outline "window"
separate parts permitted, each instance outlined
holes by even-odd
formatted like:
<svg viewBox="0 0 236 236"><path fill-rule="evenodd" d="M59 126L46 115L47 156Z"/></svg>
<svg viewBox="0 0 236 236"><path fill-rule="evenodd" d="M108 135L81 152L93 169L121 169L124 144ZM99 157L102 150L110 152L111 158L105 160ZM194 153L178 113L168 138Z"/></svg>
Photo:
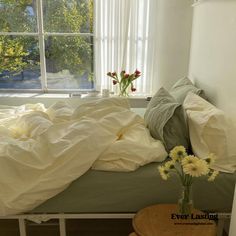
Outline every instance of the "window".
<svg viewBox="0 0 236 236"><path fill-rule="evenodd" d="M86 90L94 88L93 73L93 0L4 0L0 0L0 89L39 90L47 91L60 90Z"/></svg>
<svg viewBox="0 0 236 236"><path fill-rule="evenodd" d="M157 26L152 23L157 21L157 0L152 0L0 0L0 90L42 91L46 92L71 91L97 89L97 90L106 89L116 92L111 79L106 76L108 71L117 71L126 70L127 73L132 73L137 69L141 71L142 75L134 84L137 89L136 95L144 95L151 94L156 81L157 68L156 63L156 56Z"/></svg>

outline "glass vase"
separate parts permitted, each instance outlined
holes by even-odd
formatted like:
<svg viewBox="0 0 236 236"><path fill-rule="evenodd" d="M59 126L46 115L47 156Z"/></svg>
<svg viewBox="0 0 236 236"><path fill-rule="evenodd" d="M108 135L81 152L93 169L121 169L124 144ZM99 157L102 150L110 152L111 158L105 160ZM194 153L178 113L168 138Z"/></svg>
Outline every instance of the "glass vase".
<svg viewBox="0 0 236 236"><path fill-rule="evenodd" d="M129 95L128 91L130 86L129 87L129 83L128 85L124 83L120 83L119 86L119 96L124 97L129 97Z"/></svg>
<svg viewBox="0 0 236 236"><path fill-rule="evenodd" d="M184 186L183 184L182 189L181 197L178 201L178 209L180 214L184 214L187 215L191 214L193 208L192 191L192 187L193 186L189 185Z"/></svg>

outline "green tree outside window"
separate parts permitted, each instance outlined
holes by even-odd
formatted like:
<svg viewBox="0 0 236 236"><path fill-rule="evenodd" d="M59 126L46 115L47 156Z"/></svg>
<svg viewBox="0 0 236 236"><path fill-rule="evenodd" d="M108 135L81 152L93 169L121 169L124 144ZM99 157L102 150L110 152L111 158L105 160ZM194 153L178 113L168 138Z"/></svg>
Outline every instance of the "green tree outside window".
<svg viewBox="0 0 236 236"><path fill-rule="evenodd" d="M75 36L61 36L49 35L45 36L45 54L47 66L47 72L57 73L62 70L67 70L76 77L83 76L86 72L89 76L92 72L93 62L93 40L92 36L84 35L79 34ZM44 31L50 33L93 33L93 0L43 0L44 27ZM24 36L0 35L0 73L6 71L15 73L19 73L25 69L37 67L39 64L39 53L37 37L33 36ZM30 0L0 0L0 32L28 32L37 33L37 10L36 1Z"/></svg>

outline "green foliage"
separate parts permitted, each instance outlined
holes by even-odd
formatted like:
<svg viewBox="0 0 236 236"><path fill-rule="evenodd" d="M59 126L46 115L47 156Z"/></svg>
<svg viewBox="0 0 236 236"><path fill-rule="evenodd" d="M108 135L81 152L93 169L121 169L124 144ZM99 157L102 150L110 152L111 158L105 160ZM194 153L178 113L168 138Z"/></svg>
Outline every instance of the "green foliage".
<svg viewBox="0 0 236 236"><path fill-rule="evenodd" d="M94 17L93 10L94 8L93 1L94 0L90 0L88 4L90 5L88 5L89 11L89 16L90 28L90 32L93 32L93 21L94 23L93 18L94 20L93 15Z"/></svg>
<svg viewBox="0 0 236 236"><path fill-rule="evenodd" d="M91 39L87 36L48 36L45 43L46 51L46 59L53 61L53 67L56 72L62 69L68 69L71 73L81 75L87 72L91 71L92 51ZM47 9L44 22L45 22L45 31L50 32L89 32L90 29L89 18L90 17L88 13L93 14L93 9L91 4L88 3L92 1L82 0L78 1L76 0L72 0L68 1L62 0L58 1L52 0L50 1L44 1L44 8Z"/></svg>
<svg viewBox="0 0 236 236"><path fill-rule="evenodd" d="M39 63L39 57L37 44L37 40L33 37L24 37L20 36L16 37L12 36L0 36L0 72L6 71L13 72L13 75L22 71L26 68L32 68L38 65Z"/></svg>
<svg viewBox="0 0 236 236"><path fill-rule="evenodd" d="M0 72L5 71L3 70L12 71L16 71L14 72L21 71L27 64L28 63L24 62L23 57L28 55L29 54L25 51L23 46L21 42L16 39L11 39L5 36L0 36L0 63L1 67L0 68Z"/></svg>
<svg viewBox="0 0 236 236"><path fill-rule="evenodd" d="M74 37L68 36L69 37L53 36L49 36L46 41L46 45L50 45L46 51L46 59L51 60L54 64L54 70L59 71L63 68L64 69L68 69L71 73L76 74L83 74L86 70L90 71L91 63L91 49L90 45L83 37L79 36Z"/></svg>
<svg viewBox="0 0 236 236"><path fill-rule="evenodd" d="M7 32L36 32L37 21L36 17L36 7L35 3L31 0L0 0L0 31ZM34 12L35 14L30 14L29 10L31 6L32 11L35 8Z"/></svg>

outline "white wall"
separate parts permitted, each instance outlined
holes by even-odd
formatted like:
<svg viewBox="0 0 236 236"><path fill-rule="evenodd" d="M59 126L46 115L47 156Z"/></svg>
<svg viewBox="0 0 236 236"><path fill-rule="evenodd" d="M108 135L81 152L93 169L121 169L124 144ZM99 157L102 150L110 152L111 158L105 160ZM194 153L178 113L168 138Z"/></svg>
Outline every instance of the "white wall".
<svg viewBox="0 0 236 236"><path fill-rule="evenodd" d="M212 103L213 103L231 115L236 116L236 0L206 0L194 7L194 10L192 36L191 50L189 74L198 86L204 88Z"/></svg>
<svg viewBox="0 0 236 236"><path fill-rule="evenodd" d="M156 24L158 36L157 45L157 65L158 73L157 77L156 84L154 84L155 90L161 86L167 87L167 89L171 87L175 81L184 76L188 75L189 59L191 37L192 17L192 6L191 8L192 0L158 0L158 10L157 8L158 19Z"/></svg>

